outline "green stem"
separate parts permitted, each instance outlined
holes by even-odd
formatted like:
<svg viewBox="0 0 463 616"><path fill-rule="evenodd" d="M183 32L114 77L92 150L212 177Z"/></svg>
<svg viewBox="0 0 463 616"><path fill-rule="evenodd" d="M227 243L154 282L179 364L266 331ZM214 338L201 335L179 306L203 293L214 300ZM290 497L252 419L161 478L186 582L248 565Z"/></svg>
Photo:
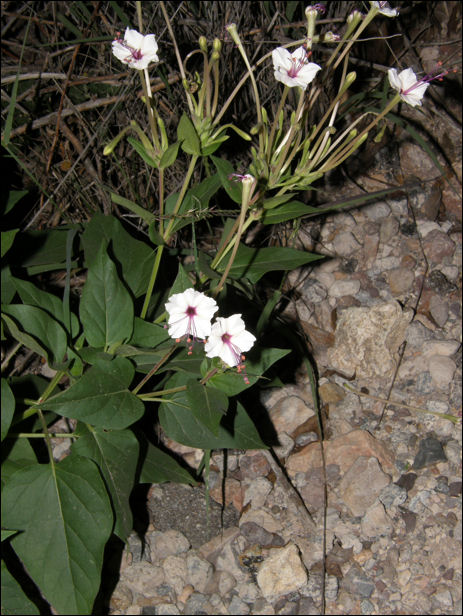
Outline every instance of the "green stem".
<svg viewBox="0 0 463 616"><path fill-rule="evenodd" d="M143 386L157 371L167 360L176 349L178 347L174 344L171 349L161 358L150 371L131 392L136 395Z"/></svg>
<svg viewBox="0 0 463 616"><path fill-rule="evenodd" d="M260 126L262 123L262 117L259 93L258 90L254 75L253 68L250 63L237 31L236 24L231 24L226 27L242 56L249 73L254 93L256 106L257 120ZM262 132L260 129L259 134L259 154L263 153L264 142Z"/></svg>
<svg viewBox="0 0 463 616"><path fill-rule="evenodd" d="M275 135L277 123L282 109L287 97L289 90L289 86L285 85L280 101L278 108L274 117L274 121L273 121L267 148L267 162L270 162L271 158L273 141Z"/></svg>
<svg viewBox="0 0 463 616"><path fill-rule="evenodd" d="M362 130L360 134L356 137L356 141L361 139L388 113L392 110L401 99L400 94L396 94L383 111L374 118L366 128ZM325 163L324 167L324 171L331 169L335 166L339 165L345 158L347 153L351 150L352 144L348 144L340 151L336 155L336 159L333 161L329 160ZM328 168L327 165L331 165Z"/></svg>
<svg viewBox="0 0 463 616"><path fill-rule="evenodd" d="M164 245L159 245L156 250L156 256L154 261L152 270L143 306L140 314L140 318L143 319L145 318L151 298L154 287L155 282L159 268L164 247Z"/></svg>
<svg viewBox="0 0 463 616"><path fill-rule="evenodd" d="M193 155L190 161L189 167L183 183L182 188L173 211L170 218L170 221L164 235L164 239L167 244L170 238L170 234L175 223L175 217L179 210L184 198L187 189L193 173L196 163L198 159L198 155Z"/></svg>

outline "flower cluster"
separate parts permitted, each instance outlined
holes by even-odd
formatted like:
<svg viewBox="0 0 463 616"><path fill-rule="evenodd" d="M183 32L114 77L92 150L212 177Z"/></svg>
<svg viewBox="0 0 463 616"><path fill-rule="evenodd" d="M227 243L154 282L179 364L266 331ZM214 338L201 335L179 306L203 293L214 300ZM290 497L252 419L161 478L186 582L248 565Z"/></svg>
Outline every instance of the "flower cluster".
<svg viewBox="0 0 463 616"><path fill-rule="evenodd" d="M169 315L168 322L168 332L170 336L178 341L185 336L190 345L188 353L192 353L192 343L198 339L204 339L206 356L210 358L218 357L229 367L237 367L240 372L244 358L243 352L248 351L253 345L256 339L252 334L245 329L245 324L240 314L235 314L227 318L218 317L212 325L211 321L213 316L218 309L217 303L211 298L191 288L181 293L175 294L170 297L165 307Z"/></svg>

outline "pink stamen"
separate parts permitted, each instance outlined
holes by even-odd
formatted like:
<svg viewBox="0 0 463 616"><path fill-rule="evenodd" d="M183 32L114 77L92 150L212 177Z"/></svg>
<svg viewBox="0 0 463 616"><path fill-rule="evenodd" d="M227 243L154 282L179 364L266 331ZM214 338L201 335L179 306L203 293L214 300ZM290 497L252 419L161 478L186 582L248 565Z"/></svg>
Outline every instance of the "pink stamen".
<svg viewBox="0 0 463 616"><path fill-rule="evenodd" d="M419 86L423 84L429 83L435 80L443 81L443 78L450 72L456 72L456 68L451 71L445 69L441 72L438 72L441 70L442 62L439 61L437 64L435 69L423 77L419 79L416 83L406 90L401 90L401 94L406 95L411 92Z"/></svg>
<svg viewBox="0 0 463 616"><path fill-rule="evenodd" d="M132 62L130 61L135 60L137 61L142 59L143 57L141 50L137 49L134 48L127 44L124 40L119 38L115 38L115 42L116 41L131 53L131 54L124 59L128 62Z"/></svg>
<svg viewBox="0 0 463 616"><path fill-rule="evenodd" d="M295 58L291 58L293 65L288 71L287 73L289 77L293 78L297 77L297 76L299 72L304 66L308 61L306 56L303 57L305 58L301 58L298 60Z"/></svg>

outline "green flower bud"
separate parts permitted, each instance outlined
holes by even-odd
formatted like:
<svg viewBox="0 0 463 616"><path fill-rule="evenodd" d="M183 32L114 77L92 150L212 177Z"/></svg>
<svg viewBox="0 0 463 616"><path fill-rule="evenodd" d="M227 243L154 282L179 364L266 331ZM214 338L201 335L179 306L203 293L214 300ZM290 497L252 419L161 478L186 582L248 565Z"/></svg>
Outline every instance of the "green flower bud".
<svg viewBox="0 0 463 616"><path fill-rule="evenodd" d="M204 52L207 52L207 40L205 36L201 36L199 39L199 45L200 49Z"/></svg>

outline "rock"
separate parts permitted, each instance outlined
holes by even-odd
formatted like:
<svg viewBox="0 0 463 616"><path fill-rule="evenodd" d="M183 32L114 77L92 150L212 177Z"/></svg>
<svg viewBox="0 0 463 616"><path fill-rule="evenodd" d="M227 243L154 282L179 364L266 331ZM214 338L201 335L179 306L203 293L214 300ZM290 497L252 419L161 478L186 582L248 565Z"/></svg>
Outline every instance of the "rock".
<svg viewBox="0 0 463 616"><path fill-rule="evenodd" d="M348 280L336 280L333 284L329 289L329 296L334 297L352 296L359 292L361 286L359 280L346 279Z"/></svg>
<svg viewBox="0 0 463 616"><path fill-rule="evenodd" d="M185 586L187 578L187 570L185 558L171 554L162 561L162 567L165 573L166 578L178 597L180 596Z"/></svg>
<svg viewBox="0 0 463 616"><path fill-rule="evenodd" d="M414 460L413 465L413 469L421 469L436 463L447 460L442 444L434 437L428 437L420 441L419 448Z"/></svg>
<svg viewBox="0 0 463 616"><path fill-rule="evenodd" d="M243 504L245 507L248 503L252 503L253 508L259 508L263 506L268 495L271 491L273 487L272 483L264 477L260 477L251 481L251 482L246 489L243 500Z"/></svg>
<svg viewBox="0 0 463 616"><path fill-rule="evenodd" d="M452 256L455 250L455 243L450 239L446 233L438 230L434 230L426 235L426 237L423 241L423 249L430 265L440 265L445 263L446 259Z"/></svg>
<svg viewBox="0 0 463 616"><path fill-rule="evenodd" d="M250 609L248 605L241 599L235 595L232 599L228 608L228 613L232 615L244 615L250 613Z"/></svg>
<svg viewBox="0 0 463 616"><path fill-rule="evenodd" d="M125 569L124 574L124 580L127 586L132 590L150 599L159 598L157 587L161 585L165 582L165 574L163 568L143 561L139 563L135 563Z"/></svg>
<svg viewBox="0 0 463 616"><path fill-rule="evenodd" d="M147 541L149 544L151 552L151 557L153 562L160 561L171 555L175 555L186 552L190 547L190 543L186 537L180 532L176 530L168 530L164 532L155 531L147 535Z"/></svg>
<svg viewBox="0 0 463 616"><path fill-rule="evenodd" d="M375 588L375 586L371 579L366 576L357 564L353 564L343 579L341 586L343 589L355 596L359 595L366 598L371 596Z"/></svg>
<svg viewBox="0 0 463 616"><path fill-rule="evenodd" d="M445 391L447 390L452 380L456 370L456 364L451 358L439 355L432 355L428 361L429 370L432 380L436 386Z"/></svg>
<svg viewBox="0 0 463 616"><path fill-rule="evenodd" d="M397 357L397 351L404 339L406 330L412 316L410 312L403 312L398 302L393 302L377 305L370 308L358 307L349 308L343 311L337 325L335 337L335 346L326 353L330 363L329 367L350 376L369 379L380 377L392 378L396 367Z"/></svg>
<svg viewBox="0 0 463 616"><path fill-rule="evenodd" d="M331 464L338 465L343 475L360 456L373 457L378 459L383 469L390 474L395 473L394 459L384 444L375 438L368 432L364 430L353 430L335 439L324 442L325 460L327 466ZM305 446L301 451L289 456L286 467L290 476L294 477L297 472L307 472L322 465L320 449L320 444L316 442Z"/></svg>
<svg viewBox="0 0 463 616"><path fill-rule="evenodd" d="M320 280L309 278L303 286L303 295L305 300L310 304L314 304L322 302L327 296L327 289L322 285Z"/></svg>
<svg viewBox="0 0 463 616"><path fill-rule="evenodd" d="M333 250L335 254L341 256L346 257L350 255L361 247L361 245L350 231L345 231L337 234L333 241Z"/></svg>
<svg viewBox="0 0 463 616"><path fill-rule="evenodd" d="M193 553L189 553L186 558L187 578L188 583L192 585L198 592L204 592L213 575L213 567L210 562L199 557Z"/></svg>
<svg viewBox="0 0 463 616"><path fill-rule="evenodd" d="M414 272L405 268L401 267L399 268L393 269L388 272L388 282L392 293L394 297L402 295L410 291L413 285L415 278Z"/></svg>
<svg viewBox="0 0 463 616"><path fill-rule="evenodd" d="M175 605L168 603L162 603L156 606L156 614L159 615L169 616L170 615L177 615L181 614L181 613Z"/></svg>
<svg viewBox="0 0 463 616"><path fill-rule="evenodd" d="M283 548L274 548L269 551L269 555L262 564L257 575L257 583L267 601L268 600L287 594L296 590L307 583L307 573L301 560L297 546L291 542Z"/></svg>
<svg viewBox="0 0 463 616"><path fill-rule="evenodd" d="M354 516L364 515L366 511L374 502L383 488L390 483L390 477L383 472L380 467L377 459L372 457L360 456L349 469L341 481L340 486L340 492L344 501L351 510Z"/></svg>
<svg viewBox="0 0 463 616"><path fill-rule="evenodd" d="M448 320L449 312L449 306L447 302L443 301L442 297L437 295L433 295L430 300L429 305L430 312L432 317L436 323L439 327L443 327Z"/></svg>
<svg viewBox="0 0 463 616"><path fill-rule="evenodd" d="M371 539L372 538L383 536L389 536L393 531L393 525L392 521L385 511L383 505L379 502L375 502L372 506L368 508L361 522L362 535Z"/></svg>
<svg viewBox="0 0 463 616"><path fill-rule="evenodd" d="M384 505L385 509L388 509L392 507L396 507L404 503L407 499L407 490L397 484L390 484L384 488L379 495L380 502Z"/></svg>
<svg viewBox="0 0 463 616"><path fill-rule="evenodd" d="M270 533L260 526L259 526L254 522L246 522L240 525L241 534L248 540L249 544L256 544L263 547L276 547L283 546L285 542L281 536L275 533Z"/></svg>
<svg viewBox="0 0 463 616"><path fill-rule="evenodd" d="M315 415L315 412L307 405L303 399L297 396L289 396L279 401L269 412L270 417L277 433L285 432L291 436L302 424Z"/></svg>

